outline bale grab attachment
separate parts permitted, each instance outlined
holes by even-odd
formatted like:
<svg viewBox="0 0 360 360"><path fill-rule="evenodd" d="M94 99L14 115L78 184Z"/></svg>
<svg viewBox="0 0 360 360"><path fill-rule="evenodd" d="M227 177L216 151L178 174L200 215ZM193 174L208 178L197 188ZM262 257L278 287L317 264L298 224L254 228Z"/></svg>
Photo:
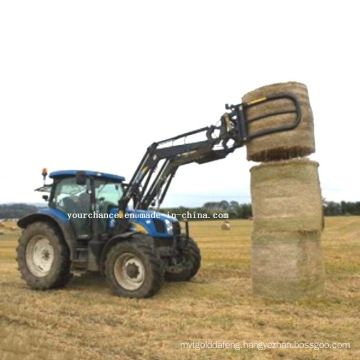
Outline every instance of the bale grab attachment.
<svg viewBox="0 0 360 360"><path fill-rule="evenodd" d="M289 93L271 95L245 103L234 105L224 105L227 111L221 117L218 125L213 125L178 135L150 145L135 172L130 182L126 186L126 190L119 204L119 209L124 212L131 199L135 209L146 209L157 204L158 208L163 201L177 170L180 166L195 162L201 164L225 158L228 154L243 146L252 139L294 129L301 123L301 110L299 100L293 95ZM292 109L276 111L253 118L247 119L247 110L254 106L281 99L290 100L293 105ZM263 129L253 133L249 132L249 125L253 122L261 121L269 117L294 113L293 121L279 126ZM188 137L203 135L203 140L198 141L186 142ZM175 146L174 141L182 143Z"/></svg>

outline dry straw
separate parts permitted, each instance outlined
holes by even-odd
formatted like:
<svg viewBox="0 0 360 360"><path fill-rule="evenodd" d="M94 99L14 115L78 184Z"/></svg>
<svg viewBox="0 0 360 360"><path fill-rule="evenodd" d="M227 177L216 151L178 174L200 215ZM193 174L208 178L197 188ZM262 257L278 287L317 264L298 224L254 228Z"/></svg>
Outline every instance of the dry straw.
<svg viewBox="0 0 360 360"><path fill-rule="evenodd" d="M292 130L273 134L253 139L247 143L247 159L259 162L265 162L274 160L287 159L309 155L315 151L315 147L313 121L313 116L309 101L308 93L306 85L296 82L286 82L265 86L248 93L242 97L242 101L246 103L267 96L271 94L288 93L295 95L299 100L302 113L301 121L298 127ZM256 117L266 115L280 111L294 110L294 106L291 100L283 99L271 101L256 105L247 109L246 114L249 120ZM272 129L279 126L293 123L295 118L295 114L287 114L268 117L262 120L249 123L249 133L250 135L262 130Z"/></svg>
<svg viewBox="0 0 360 360"><path fill-rule="evenodd" d="M252 273L253 293L267 298L290 299L297 299L303 297L320 295L323 291L324 283L324 269L322 259L322 252L320 239L321 233L316 231L299 233L300 232L276 233L254 232L252 236Z"/></svg>
<svg viewBox="0 0 360 360"><path fill-rule="evenodd" d="M311 298L321 296L324 290L324 275L317 275L308 277L298 278L294 277L285 279L281 277L263 276L257 278L253 276L253 294L261 297L288 300L296 300L302 298Z"/></svg>
<svg viewBox="0 0 360 360"><path fill-rule="evenodd" d="M313 276L323 272L321 241L321 232L315 232L301 233L294 232L282 233L273 233L269 236L267 233L255 232L252 236L252 260L253 258L252 269L253 275L263 275L281 277L296 277Z"/></svg>
<svg viewBox="0 0 360 360"><path fill-rule="evenodd" d="M318 163L305 158L266 163L251 168L251 192L253 212L254 227L254 231L280 232L285 231L321 231L323 227L322 199L318 173Z"/></svg>

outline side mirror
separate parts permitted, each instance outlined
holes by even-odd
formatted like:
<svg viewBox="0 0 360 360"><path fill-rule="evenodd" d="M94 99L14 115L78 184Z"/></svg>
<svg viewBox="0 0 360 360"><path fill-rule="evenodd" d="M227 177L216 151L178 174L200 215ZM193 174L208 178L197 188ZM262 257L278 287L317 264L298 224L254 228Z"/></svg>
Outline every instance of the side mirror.
<svg viewBox="0 0 360 360"><path fill-rule="evenodd" d="M86 182L87 178L85 172L86 171L77 171L76 174L76 183L79 185L86 185Z"/></svg>
<svg viewBox="0 0 360 360"><path fill-rule="evenodd" d="M46 201L48 201L49 197L48 195L43 195L42 198Z"/></svg>

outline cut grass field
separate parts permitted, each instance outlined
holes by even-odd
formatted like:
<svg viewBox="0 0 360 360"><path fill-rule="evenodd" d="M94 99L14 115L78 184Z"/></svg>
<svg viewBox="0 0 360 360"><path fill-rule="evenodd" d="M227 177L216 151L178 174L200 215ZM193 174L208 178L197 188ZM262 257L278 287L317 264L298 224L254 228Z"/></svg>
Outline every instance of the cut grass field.
<svg viewBox="0 0 360 360"><path fill-rule="evenodd" d="M5 234L0 236L0 360L37 359L154 359L305 359L360 359L360 217L326 218L326 227L323 237L323 251L327 277L324 297L293 302L284 302L254 298L251 292L250 269L250 235L252 222L245 220L231 221L231 231L222 231L220 222L190 222L191 232L201 248L203 257L202 268L196 277L189 283L166 283L159 293L151 299L134 300L115 297L110 291L103 277L95 276L85 276L73 279L65 289L44 292L31 290L20 278L15 261L15 250L20 230L12 230L10 222L0 229ZM351 349L240 349L207 349L197 350L180 348L183 342L211 342L244 343L304 342L311 343L350 343Z"/></svg>

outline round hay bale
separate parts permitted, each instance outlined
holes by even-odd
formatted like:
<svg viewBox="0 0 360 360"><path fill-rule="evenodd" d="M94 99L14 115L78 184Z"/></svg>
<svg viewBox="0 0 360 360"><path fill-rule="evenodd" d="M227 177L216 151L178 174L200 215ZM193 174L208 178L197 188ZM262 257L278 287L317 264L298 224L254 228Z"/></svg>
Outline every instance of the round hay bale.
<svg viewBox="0 0 360 360"><path fill-rule="evenodd" d="M10 229L11 231L15 231L16 230L16 226L11 226Z"/></svg>
<svg viewBox="0 0 360 360"><path fill-rule="evenodd" d="M315 151L313 116L309 100L308 91L306 85L296 82L287 82L274 84L262 87L250 92L243 96L242 101L246 103L272 94L289 93L296 96L299 100L302 114L301 121L297 128L282 132L276 133L253 139L247 143L247 159L252 161L263 162L307 156ZM295 108L292 101L288 99L280 99L252 106L246 110L246 116L248 120L280 111L294 110ZM284 125L289 125L293 123L295 119L295 114L284 114L282 115L270 116L258 121L250 122L248 130L250 136L258 131L272 129Z"/></svg>
<svg viewBox="0 0 360 360"><path fill-rule="evenodd" d="M251 192L254 228L255 231L277 232L288 231L321 231L323 228L323 218L322 201L320 185L318 173L318 163L305 158L301 158L262 164L251 168Z"/></svg>
<svg viewBox="0 0 360 360"><path fill-rule="evenodd" d="M321 241L321 231L307 232L267 233L259 231L252 234L252 282L254 295L257 295L268 298L287 299L297 299L303 297L311 297L321 295L324 289L324 284L325 274L322 256Z"/></svg>
<svg viewBox="0 0 360 360"><path fill-rule="evenodd" d="M231 227L229 222L227 221L223 221L225 222L221 225L221 229L224 230L230 230Z"/></svg>
<svg viewBox="0 0 360 360"><path fill-rule="evenodd" d="M4 233L3 231L0 231L0 236L5 234Z"/></svg>

